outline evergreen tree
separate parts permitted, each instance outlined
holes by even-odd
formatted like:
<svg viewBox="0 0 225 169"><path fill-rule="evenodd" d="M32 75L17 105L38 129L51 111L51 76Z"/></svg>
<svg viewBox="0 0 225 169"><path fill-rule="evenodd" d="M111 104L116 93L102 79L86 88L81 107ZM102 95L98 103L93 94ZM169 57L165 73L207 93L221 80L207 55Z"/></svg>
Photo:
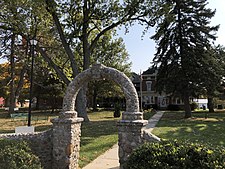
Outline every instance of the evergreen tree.
<svg viewBox="0 0 225 169"><path fill-rule="evenodd" d="M184 102L185 116L186 118L191 117L191 111L189 102L189 98L198 88L199 78L203 77L202 71L207 64L207 58L204 51L205 51L211 47L210 40L215 40L216 38L214 33L217 31L219 26L209 26L210 20L216 12L206 8L207 0L162 0L161 5L158 11L157 16L158 25L156 29L156 34L152 38L157 42L157 51L153 60L155 65L159 66L159 69L157 82L159 91L165 91L168 93L175 93L182 98Z"/></svg>
<svg viewBox="0 0 225 169"><path fill-rule="evenodd" d="M225 48L219 45L215 47L213 47L209 50L207 50L208 62L209 60L208 65L203 71L204 74L205 72L205 80L203 80L202 85L203 83L203 88L205 88L207 93L206 92L208 99L208 106L209 112L214 112L214 107L213 98L219 94L219 90L221 87L222 81L223 81L225 66L224 62L225 60Z"/></svg>

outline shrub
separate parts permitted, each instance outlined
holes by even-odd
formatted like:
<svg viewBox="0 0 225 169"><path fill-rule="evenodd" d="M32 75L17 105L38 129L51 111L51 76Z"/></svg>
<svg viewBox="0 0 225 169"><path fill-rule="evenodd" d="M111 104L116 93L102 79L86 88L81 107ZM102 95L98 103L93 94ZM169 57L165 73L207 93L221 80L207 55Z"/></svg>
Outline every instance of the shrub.
<svg viewBox="0 0 225 169"><path fill-rule="evenodd" d="M218 105L217 108L219 109L223 109L223 105Z"/></svg>
<svg viewBox="0 0 225 169"><path fill-rule="evenodd" d="M125 169L224 169L225 163L225 150L222 148L208 148L204 145L189 143L186 142L180 143L176 141L171 142L165 141L155 143L148 143L144 144L135 150L129 157L125 165Z"/></svg>
<svg viewBox="0 0 225 169"><path fill-rule="evenodd" d="M198 104L195 102L193 102L189 105L191 106L191 110L194 110L198 108Z"/></svg>
<svg viewBox="0 0 225 169"><path fill-rule="evenodd" d="M26 142L22 141L0 139L0 168L3 169L40 169L42 168L38 157L33 154L32 154L31 150L28 146Z"/></svg>
<svg viewBox="0 0 225 169"><path fill-rule="evenodd" d="M173 104L169 104L167 107L167 110L174 111L178 111L182 110L182 107L178 105Z"/></svg>
<svg viewBox="0 0 225 169"><path fill-rule="evenodd" d="M153 104L151 105L152 109L158 110L158 105L157 104Z"/></svg>
<svg viewBox="0 0 225 169"><path fill-rule="evenodd" d="M119 103L118 102L115 104L114 117L115 118L120 117L121 113L120 112L120 108L121 108Z"/></svg>

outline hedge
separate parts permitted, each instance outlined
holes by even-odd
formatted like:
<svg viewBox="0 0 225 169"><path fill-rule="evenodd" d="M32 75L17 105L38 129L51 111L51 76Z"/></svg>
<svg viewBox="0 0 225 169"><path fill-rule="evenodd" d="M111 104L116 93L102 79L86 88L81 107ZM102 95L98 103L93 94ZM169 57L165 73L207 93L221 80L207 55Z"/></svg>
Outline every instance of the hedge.
<svg viewBox="0 0 225 169"><path fill-rule="evenodd" d="M127 163L126 161L125 169L225 169L225 149L222 147L211 148L204 145L185 142L169 141L163 141L156 143L146 143L142 145L134 151L132 153L128 158Z"/></svg>
<svg viewBox="0 0 225 169"><path fill-rule="evenodd" d="M26 142L13 140L0 139L0 169L40 169L42 168L41 165L39 158L32 153L31 150Z"/></svg>

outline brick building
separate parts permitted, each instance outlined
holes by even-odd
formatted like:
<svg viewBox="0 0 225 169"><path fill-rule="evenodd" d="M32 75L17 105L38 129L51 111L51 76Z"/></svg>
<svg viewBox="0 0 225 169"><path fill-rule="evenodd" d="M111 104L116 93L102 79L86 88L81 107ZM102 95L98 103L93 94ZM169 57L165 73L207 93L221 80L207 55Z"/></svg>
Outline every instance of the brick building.
<svg viewBox="0 0 225 169"><path fill-rule="evenodd" d="M142 105L141 105L143 109L155 108L158 109L165 109L169 106L167 105L176 105L181 106L184 104L183 103L182 99L166 94L163 91L160 95L160 93L156 91L156 87L157 73L158 73L157 69L153 68L149 68L149 69L145 71L140 75L133 73L132 77L131 79L137 91L139 98L140 103L142 103Z"/></svg>

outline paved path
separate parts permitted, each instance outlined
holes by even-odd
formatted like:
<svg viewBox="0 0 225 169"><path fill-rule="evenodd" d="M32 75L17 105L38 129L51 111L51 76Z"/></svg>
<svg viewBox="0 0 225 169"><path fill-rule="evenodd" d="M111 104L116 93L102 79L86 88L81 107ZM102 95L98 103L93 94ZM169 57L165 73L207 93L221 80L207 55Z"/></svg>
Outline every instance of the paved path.
<svg viewBox="0 0 225 169"><path fill-rule="evenodd" d="M164 111L160 111L158 112L148 120L148 124L145 126L146 130L148 130L149 132L153 132L152 131L156 125L159 120L160 120L164 113Z"/></svg>
<svg viewBox="0 0 225 169"><path fill-rule="evenodd" d="M83 168L84 169L119 169L119 165L118 150L118 144L115 145L110 149L103 154L101 155L93 161Z"/></svg>
<svg viewBox="0 0 225 169"><path fill-rule="evenodd" d="M84 169L119 169L119 165L118 150L118 146L117 144L103 154L101 155L93 161L83 168ZM153 117L148 120L148 123L145 128L150 132L151 132L159 120L162 116L164 112L160 111L161 112L157 112Z"/></svg>

